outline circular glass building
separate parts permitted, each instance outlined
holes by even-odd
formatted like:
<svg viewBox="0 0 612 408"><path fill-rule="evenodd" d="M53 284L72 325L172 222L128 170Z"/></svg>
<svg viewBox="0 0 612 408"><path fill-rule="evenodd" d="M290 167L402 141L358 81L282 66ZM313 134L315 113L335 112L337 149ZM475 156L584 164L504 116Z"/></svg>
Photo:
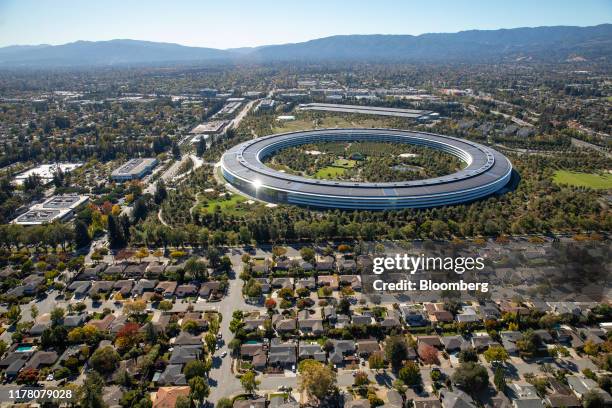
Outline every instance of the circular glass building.
<svg viewBox="0 0 612 408"><path fill-rule="evenodd" d="M375 210L410 208L425 208L469 202L492 194L503 188L511 179L512 165L504 155L490 148L467 140L431 133L390 129L324 129L271 135L244 142L228 150L221 159L221 169L224 178L237 189L248 195L267 202L292 204L325 209L352 209ZM264 159L283 149L294 146L321 142L384 142L413 144L440 150L456 156L466 163L466 167L455 173L439 177L412 181L375 183L311 179L274 170L261 163Z"/></svg>

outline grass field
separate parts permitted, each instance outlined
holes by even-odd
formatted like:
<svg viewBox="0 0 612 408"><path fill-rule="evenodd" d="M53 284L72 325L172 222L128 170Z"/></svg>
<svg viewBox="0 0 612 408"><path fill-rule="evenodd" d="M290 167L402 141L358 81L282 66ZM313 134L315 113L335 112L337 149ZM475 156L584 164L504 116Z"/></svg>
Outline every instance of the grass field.
<svg viewBox="0 0 612 408"><path fill-rule="evenodd" d="M341 167L332 166L328 166L320 169L315 173L314 177L318 179L332 179L337 177L340 175L344 174L344 173L346 169Z"/></svg>
<svg viewBox="0 0 612 408"><path fill-rule="evenodd" d="M333 166L336 167L346 168L346 169L350 168L354 168L356 165L356 161L354 160L340 159L338 159L334 161Z"/></svg>
<svg viewBox="0 0 612 408"><path fill-rule="evenodd" d="M238 208L238 204L245 202L246 198L237 194L233 194L227 199L220 197L213 200L209 200L200 207L201 211L204 211L208 213L212 213L215 211L215 207L218 205L223 213L237 215L246 213L246 209Z"/></svg>
<svg viewBox="0 0 612 408"><path fill-rule="evenodd" d="M612 174L606 174L602 175L593 173L586 173L574 172L562 170L557 170L553 177L553 181L558 184L563 184L580 187L586 187L594 189L612 189Z"/></svg>

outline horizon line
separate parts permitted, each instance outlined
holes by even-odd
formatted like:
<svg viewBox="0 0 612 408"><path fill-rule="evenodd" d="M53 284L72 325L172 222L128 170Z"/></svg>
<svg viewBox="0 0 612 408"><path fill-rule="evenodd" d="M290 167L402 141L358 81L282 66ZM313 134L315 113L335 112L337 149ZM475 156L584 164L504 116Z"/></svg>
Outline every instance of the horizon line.
<svg viewBox="0 0 612 408"><path fill-rule="evenodd" d="M96 40L81 39L60 43L17 44L0 45L0 49L15 47L54 47L67 45L82 42L94 43L99 42L126 41L148 42L152 43L161 44L175 45L192 48L205 48L224 51L228 51L240 49L253 49L271 46L298 44L327 38L353 36L403 36L418 37L426 35L445 34L456 34L477 31L489 32L496 31L524 29L552 28L561 27L588 28L608 25L612 25L612 22L592 25L551 25L529 26L502 27L491 29L480 29L476 28L450 32L425 32L418 34L400 34L368 33L337 34L320 37L312 38L300 41L246 46L241 46L225 48L219 48L203 45L187 45L175 42L159 41L145 39L123 38L116 38Z"/></svg>

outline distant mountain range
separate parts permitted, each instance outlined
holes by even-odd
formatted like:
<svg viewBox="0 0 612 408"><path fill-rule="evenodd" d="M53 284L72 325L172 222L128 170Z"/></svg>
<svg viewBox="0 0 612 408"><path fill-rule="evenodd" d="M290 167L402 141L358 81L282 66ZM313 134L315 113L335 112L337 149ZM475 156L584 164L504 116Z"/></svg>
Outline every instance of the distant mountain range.
<svg viewBox="0 0 612 408"><path fill-rule="evenodd" d="M58 67L103 66L219 62L336 61L440 62L493 62L527 60L558 62L569 60L599 60L610 61L612 57L612 23L589 27L562 26L489 30L473 30L454 33L424 34L418 36L404 35L352 35L334 36L298 43L223 50L210 48L184 46L176 44L121 39L95 42L81 41L55 46L50 45L12 46L0 48L0 67Z"/></svg>

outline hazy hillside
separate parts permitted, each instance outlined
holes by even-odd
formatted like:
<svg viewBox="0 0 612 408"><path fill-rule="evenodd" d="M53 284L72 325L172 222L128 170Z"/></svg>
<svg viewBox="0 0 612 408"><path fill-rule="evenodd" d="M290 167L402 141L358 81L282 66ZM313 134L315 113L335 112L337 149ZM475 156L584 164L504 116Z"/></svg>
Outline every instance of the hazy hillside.
<svg viewBox="0 0 612 408"><path fill-rule="evenodd" d="M612 25L608 24L592 27L547 27L484 31L477 30L448 34L424 34L419 36L401 35L364 35L334 36L301 43L265 47L253 52L263 60L320 59L353 59L415 61L419 60L436 61L450 60L475 61L529 56L533 58L562 60L575 54L579 54L588 58L611 57L612 53Z"/></svg>
<svg viewBox="0 0 612 408"><path fill-rule="evenodd" d="M17 46L0 48L0 64L8 65L71 66L141 64L167 62L204 61L217 60L231 55L226 51L209 48L189 47L176 44L120 39L122 40L100 41L96 42L82 41L56 46L45 45L41 46Z"/></svg>
<svg viewBox="0 0 612 408"><path fill-rule="evenodd" d="M118 40L94 42L82 41L61 45L16 46L0 48L0 66L106 66L111 65L242 60L259 62L303 60L313 61L330 60L393 61L415 62L420 61L442 62L447 61L486 62L524 58L547 61L561 61L577 56L589 59L612 59L612 23L591 27L548 27L505 29L488 31L476 30L453 33L425 34L417 36L403 35L357 35L335 36L299 43L227 50L183 46L175 44L130 40Z"/></svg>

